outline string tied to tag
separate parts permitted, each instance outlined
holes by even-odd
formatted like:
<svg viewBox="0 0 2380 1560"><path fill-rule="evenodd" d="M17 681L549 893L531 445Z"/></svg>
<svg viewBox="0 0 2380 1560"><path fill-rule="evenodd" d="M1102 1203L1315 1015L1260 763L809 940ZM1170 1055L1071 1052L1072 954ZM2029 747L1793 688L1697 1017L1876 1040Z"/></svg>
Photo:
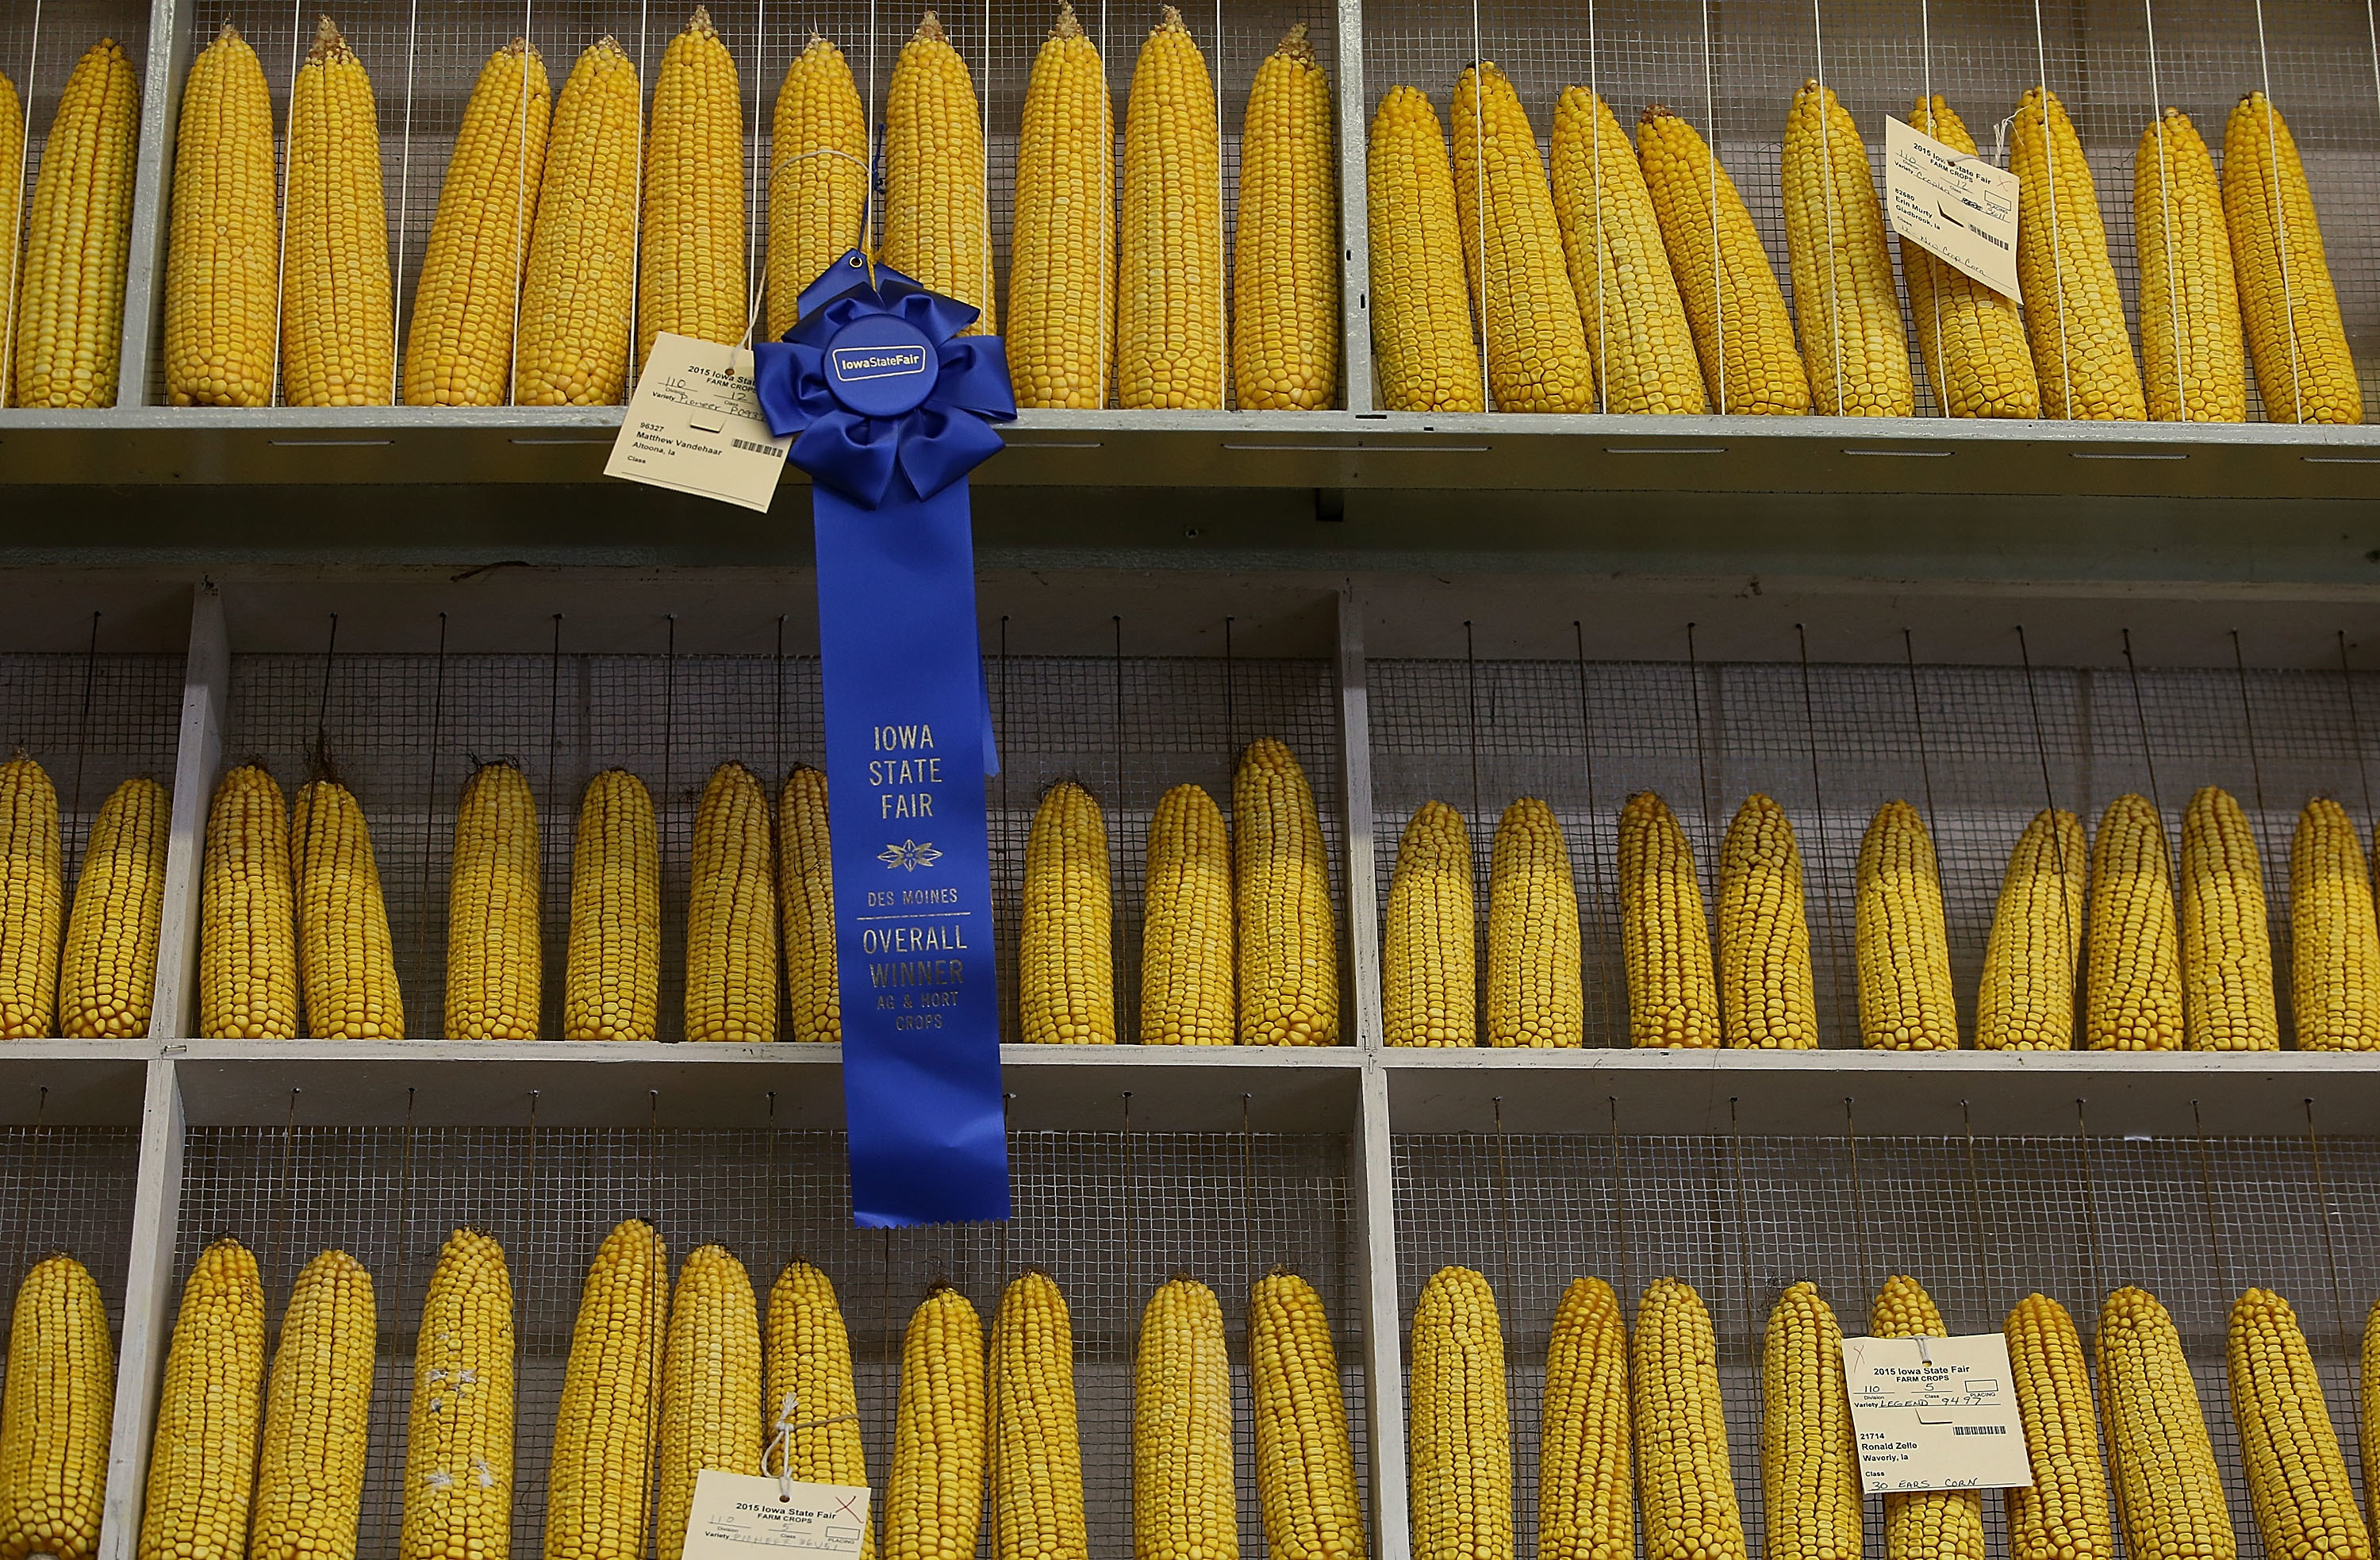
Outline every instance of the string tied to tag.
<svg viewBox="0 0 2380 1560"><path fill-rule="evenodd" d="M774 1434L762 1455L760 1467L763 1477L773 1477L778 1482L780 1503L791 1501L793 1436L799 1432L858 1420L856 1410L810 1420L797 1420L799 1403L797 1392L786 1392L773 1424ZM771 1472L771 1457L776 1460L776 1471Z"/></svg>

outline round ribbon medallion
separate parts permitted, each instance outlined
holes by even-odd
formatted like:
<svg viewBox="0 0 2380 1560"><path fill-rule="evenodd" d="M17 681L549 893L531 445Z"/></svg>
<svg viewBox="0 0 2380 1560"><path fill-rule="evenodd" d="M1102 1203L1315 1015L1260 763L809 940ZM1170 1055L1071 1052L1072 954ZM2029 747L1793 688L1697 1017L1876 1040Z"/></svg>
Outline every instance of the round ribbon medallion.
<svg viewBox="0 0 2380 1560"><path fill-rule="evenodd" d="M900 416L922 405L933 391L939 375L938 357L932 341L917 328L892 313L871 313L856 320L836 334L825 347L823 369L830 392L844 409L861 417L888 418Z"/></svg>

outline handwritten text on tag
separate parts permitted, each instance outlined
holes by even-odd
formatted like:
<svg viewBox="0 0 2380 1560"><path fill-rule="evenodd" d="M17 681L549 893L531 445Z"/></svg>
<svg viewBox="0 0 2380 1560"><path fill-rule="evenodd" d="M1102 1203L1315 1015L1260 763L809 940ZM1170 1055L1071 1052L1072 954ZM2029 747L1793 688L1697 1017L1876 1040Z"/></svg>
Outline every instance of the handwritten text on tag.
<svg viewBox="0 0 2380 1560"><path fill-rule="evenodd" d="M2020 181L2016 176L1926 136L1897 117L1887 116L1886 178L1889 216L1895 233L1930 252L1970 277L2012 299L2021 300L2015 260Z"/></svg>
<svg viewBox="0 0 2380 1560"><path fill-rule="evenodd" d="M605 471L608 475L711 498L766 513L776 491L791 441L771 439L754 388L751 353L747 349L665 333L658 335L627 410Z"/></svg>
<svg viewBox="0 0 2380 1560"><path fill-rule="evenodd" d="M1863 1489L1868 1494L1925 1491L2029 1487L2033 1481L2005 1337L1994 1333L1949 1338L1846 1338L1842 1344L1846 1383L1857 1443Z"/></svg>
<svg viewBox="0 0 2380 1560"><path fill-rule="evenodd" d="M698 1473L685 1539L684 1560L765 1560L766 1556L804 1557L857 1556L868 1521L869 1492L867 1488L794 1482L705 1469Z"/></svg>

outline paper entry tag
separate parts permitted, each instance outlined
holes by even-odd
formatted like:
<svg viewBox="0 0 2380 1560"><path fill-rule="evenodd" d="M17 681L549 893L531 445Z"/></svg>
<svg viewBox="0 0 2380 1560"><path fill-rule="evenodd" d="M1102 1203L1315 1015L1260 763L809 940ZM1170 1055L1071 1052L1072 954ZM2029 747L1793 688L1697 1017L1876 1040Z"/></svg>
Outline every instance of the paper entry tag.
<svg viewBox="0 0 2380 1560"><path fill-rule="evenodd" d="M2015 175L1930 138L1897 117L1888 116L1886 175L1888 211L1893 230L1970 277L2012 299L2022 301L2015 263L2020 180Z"/></svg>
<svg viewBox="0 0 2380 1560"><path fill-rule="evenodd" d="M744 1476L711 1469L700 1469L689 1513L684 1550L685 1560L755 1560L765 1554L792 1552L820 1556L857 1556L868 1524L868 1489L802 1482L781 1483L777 1478Z"/></svg>
<svg viewBox="0 0 2380 1560"><path fill-rule="evenodd" d="M606 475L711 498L766 513L771 505L791 441L771 438L754 387L752 356L748 349L661 332L638 380L605 470Z"/></svg>
<svg viewBox="0 0 2380 1560"><path fill-rule="evenodd" d="M1846 1338L1843 1343L1845 1377L1865 1494L1925 1491L2030 1487L2033 1481L2004 1335L1995 1333L1949 1338Z"/></svg>

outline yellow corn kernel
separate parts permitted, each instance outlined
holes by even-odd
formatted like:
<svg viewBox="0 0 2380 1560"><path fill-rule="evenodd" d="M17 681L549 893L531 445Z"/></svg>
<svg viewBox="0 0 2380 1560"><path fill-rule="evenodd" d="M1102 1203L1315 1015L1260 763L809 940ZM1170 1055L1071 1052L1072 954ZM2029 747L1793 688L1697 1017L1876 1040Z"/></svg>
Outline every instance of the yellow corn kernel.
<svg viewBox="0 0 2380 1560"><path fill-rule="evenodd" d="M514 1486L515 1341L513 1289L504 1253L495 1239L475 1229L461 1228L446 1240L422 1301L415 1349L413 1390L407 1439L399 1560L446 1560L453 1556L504 1560L509 1554Z"/></svg>
<svg viewBox="0 0 2380 1560"><path fill-rule="evenodd" d="M1609 104L1588 89L1571 85L1557 101L1549 158L1555 208L1573 291L1580 308L1598 387L1597 410L1626 414L1705 412L1708 402L1685 312L1642 168Z"/></svg>
<svg viewBox="0 0 2380 1560"><path fill-rule="evenodd" d="M1905 238L1899 247L1921 357L1941 411L1949 417L2031 419L2040 414L2040 389L2019 303L1973 279ZM1929 103L1921 93L1909 123L1966 156L1977 155L1976 144L1958 116L1938 94Z"/></svg>
<svg viewBox="0 0 2380 1560"><path fill-rule="evenodd" d="M1814 1285L1801 1281L1785 1289L1770 1313L1763 1344L1761 1466L1764 1509L1774 1514L1765 1551L1766 1560L1857 1560L1864 1549L1863 1512L1857 1455L1843 1373L1841 1333L1837 1319Z"/></svg>
<svg viewBox="0 0 2380 1560"><path fill-rule="evenodd" d="M698 5L683 30L670 43L656 74L643 190L643 232L638 292L638 360L640 372L657 335L663 332L710 342L732 344L744 339L748 311L745 207L746 172L740 87L735 60L712 26L706 8Z"/></svg>
<svg viewBox="0 0 2380 1560"><path fill-rule="evenodd" d="M93 1560L104 1499L115 1367L104 1300L88 1271L72 1257L60 1252L36 1262L18 1289L11 1316L5 1388L0 1391L0 1556L7 1560Z"/></svg>
<svg viewBox="0 0 2380 1560"><path fill-rule="evenodd" d="M1411 1326L1409 1456L1411 1551L1414 1560L1475 1560L1513 1554L1512 1437L1502 1336L1494 1296L1485 1277L1470 1268L1447 1267L1431 1277L1416 1302Z"/></svg>
<svg viewBox="0 0 2380 1560"><path fill-rule="evenodd" d="M1629 992L1631 1043L1639 1047L1716 1047L1721 1041L1718 994L1713 970L1708 925L1691 847L1670 806L1654 792L1632 795L1619 820L1618 866L1623 952Z"/></svg>
<svg viewBox="0 0 2380 1560"><path fill-rule="evenodd" d="M2326 1406L2321 1379L2289 1302L2268 1289L2248 1288L2230 1310L2226 1353L2234 1420L2240 1430L2242 1462L2265 1554L2272 1560L2370 1560L2372 1543Z"/></svg>
<svg viewBox="0 0 2380 1560"><path fill-rule="evenodd" d="M657 825L652 801L642 781L628 770L613 768L593 775L585 788L573 850L570 918L564 1010L564 1037L574 1040L654 1040L657 1036L661 939L660 866Z"/></svg>
<svg viewBox="0 0 2380 1560"><path fill-rule="evenodd" d="M93 819L65 934L58 993L59 1033L68 1039L132 1039L149 1034L170 830L170 798L163 786L144 776L122 781Z"/></svg>
<svg viewBox="0 0 2380 1560"><path fill-rule="evenodd" d="M2255 838L2237 801L2219 787L2206 786L2194 793L2184 813L2181 843L2180 945L2188 1044L2193 1050L2278 1050L2280 1042L2263 870Z"/></svg>
<svg viewBox="0 0 2380 1560"><path fill-rule="evenodd" d="M742 763L731 762L717 768L705 786L696 819L689 895L685 1019L686 1040L763 1043L778 1039L778 932L769 800L759 781Z"/></svg>
<svg viewBox="0 0 2380 1560"><path fill-rule="evenodd" d="M273 389L273 310L280 283L274 132L270 91L256 54L228 22L190 64L179 107L164 300L163 340L164 386L169 406L270 406Z"/></svg>
<svg viewBox="0 0 2380 1560"><path fill-rule="evenodd" d="M951 43L934 12L928 10L894 64L886 98L882 174L883 237L879 261L929 288L979 309L978 318L962 334L992 334L997 327L982 118L967 65Z"/></svg>
<svg viewBox="0 0 2380 1560"><path fill-rule="evenodd" d="M1313 409L1331 407L1336 399L1341 331L1338 179L1331 128L1334 111L1329 82L1307 39L1308 25L1300 20L1259 65L1249 92L1241 140L1232 305L1232 366L1237 405L1243 409Z"/></svg>
<svg viewBox="0 0 2380 1560"><path fill-rule="evenodd" d="M0 944L0 1039L48 1038L53 1032L64 912L64 860L57 799L47 773L21 749L0 767L0 925L10 932Z"/></svg>
<svg viewBox="0 0 2380 1560"><path fill-rule="evenodd" d="M1384 409L1404 411L1480 411L1483 385L1468 301L1452 173L1443 129L1427 93L1400 84L1384 94L1369 128L1367 177L1372 335L1378 403Z"/></svg>
<svg viewBox="0 0 2380 1560"><path fill-rule="evenodd" d="M2145 798L2129 794L2113 800L2103 814L2093 853L2084 1039L2091 1050L2171 1050L2182 1046L2184 1020L2179 950L2167 840L2159 814Z"/></svg>
<svg viewBox="0 0 2380 1560"><path fill-rule="evenodd" d="M2013 1370L2015 1393L2033 1476L2032 1487L2011 1487L2005 1494L2010 1560L2110 1560L2113 1551L2107 1485L2089 1372L2074 1324L2062 1305L2036 1293L2018 1304L2006 1319L2004 1333Z"/></svg>
<svg viewBox="0 0 2380 1560"><path fill-rule="evenodd" d="M959 1291L938 1284L912 1314L903 1344L892 1461L886 1485L883 1524L885 1560L964 1560L976 1553L983 1504L988 1431L985 1342L978 1313Z"/></svg>
<svg viewBox="0 0 2380 1560"><path fill-rule="evenodd" d="M1855 894L1855 944L1861 1030L1866 1047L1902 1050L1956 1049L1959 1042L1956 1008L1949 968L1948 936L1937 861L1925 822L1909 803L1895 799L1877 810L1864 837L1858 863Z"/></svg>
<svg viewBox="0 0 2380 1560"><path fill-rule="evenodd" d="M1479 320L1493 410L1512 412L1577 412L1593 410L1596 404L1593 367L1578 302L1566 270L1551 196L1536 137L1510 79L1493 62L1482 61L1458 77L1451 107L1456 207L1474 311Z"/></svg>
<svg viewBox="0 0 2380 1560"><path fill-rule="evenodd" d="M2084 924L2086 846L2080 822L2070 811L2045 810L2031 821L2010 857L1993 919L1976 1001L1976 1048L1985 1050L2068 1050L2073 1047L2075 994Z"/></svg>
<svg viewBox="0 0 2380 1560"><path fill-rule="evenodd" d="M199 1033L208 1039L293 1039L299 1033L298 949L287 803L277 783L261 764L249 762L229 769L219 782L211 804L201 870Z"/></svg>
<svg viewBox="0 0 2380 1560"><path fill-rule="evenodd" d="M2308 184L2293 138L2278 110L2258 91L2242 98L2227 123L2222 189L2224 211L2235 262L2247 339L2266 418L2276 422L2360 423L2363 419L2362 399Z"/></svg>
<svg viewBox="0 0 2380 1560"><path fill-rule="evenodd" d="M510 762L480 765L467 783L456 813L451 875L444 1011L446 1039L526 1040L538 1038L540 1008L540 844L534 799L527 777Z"/></svg>
<svg viewBox="0 0 2380 1560"><path fill-rule="evenodd" d="M1243 754L1233 779L1233 827L1240 1009L1240 1044L1338 1044L1339 991L1336 935L1326 849L1317 806L1304 772L1285 744L1267 737L1251 744Z"/></svg>
<svg viewBox="0 0 2380 1560"><path fill-rule="evenodd" d="M1898 293L1867 154L1851 112L1840 105L1833 91L1812 78L1796 92L1784 131L1781 180L1797 320L1814 411L1826 415L1908 417L1913 413L1914 395Z"/></svg>
<svg viewBox="0 0 2380 1560"><path fill-rule="evenodd" d="M2191 1369L2170 1315L2154 1297L2133 1286L2108 1295L2094 1338L2094 1353L2107 1431L2107 1456L2127 1555L2139 1560L2236 1560L2237 1545L2221 1475L2209 1440Z"/></svg>
<svg viewBox="0 0 2380 1560"><path fill-rule="evenodd" d="M1718 1373L1716 1338L1706 1309L1694 1289L1672 1276L1650 1285L1640 1300L1632 1343L1631 1377L1638 1452L1639 1498L1644 1512L1645 1560L1745 1560L1746 1546L1732 1475Z"/></svg>
<svg viewBox="0 0 2380 1560"><path fill-rule="evenodd" d="M1206 62L1177 9L1167 5L1137 56L1128 100L1124 138L1115 373L1120 404L1126 408L1216 408L1223 406L1227 376L1222 191L1217 103Z"/></svg>
<svg viewBox="0 0 2380 1560"><path fill-rule="evenodd" d="M563 1383L550 1459L542 1551L545 1560L643 1560L648 1534L648 1486L657 1438L660 1383L669 1296L667 1248L650 1225L632 1218L616 1225L599 1246L584 1280Z"/></svg>
<svg viewBox="0 0 2380 1560"><path fill-rule="evenodd" d="M2296 1045L2301 1050L2380 1050L2380 927L2375 927L2374 896L2362 847L2342 807L2327 798L2315 798L2305 804L2290 846L2290 878L2293 1018Z"/></svg>
<svg viewBox="0 0 2380 1560"><path fill-rule="evenodd" d="M1104 408L1108 402L1116 289L1114 219L1114 140L1111 105L1099 53L1084 32L1068 0L1061 0L1057 18L1035 57L1026 90L1017 149L1005 343L1014 394L1020 407Z"/></svg>
<svg viewBox="0 0 2380 1560"><path fill-rule="evenodd" d="M285 1312L268 1387L248 1560L355 1560L367 1459L377 1335L377 1314L371 1274L344 1250L320 1252L298 1274Z"/></svg>
<svg viewBox="0 0 2380 1560"><path fill-rule="evenodd" d="M391 405L397 397L395 325L379 128L371 82L362 64L330 18L324 16L293 88L290 104L280 323L282 399L289 406Z"/></svg>
<svg viewBox="0 0 2380 1560"><path fill-rule="evenodd" d="M1401 836L1388 901L1381 949L1383 1030L1387 1044L1404 1046L1472 1046L1478 1037L1474 866L1467 828L1459 812L1433 799L1416 809Z"/></svg>
<svg viewBox="0 0 2380 1560"><path fill-rule="evenodd" d="M113 408L117 399L124 287L132 215L140 88L123 47L104 38L83 54L64 88L42 150L31 202L23 224L23 252L13 331L13 391L6 404L31 408Z"/></svg>
<svg viewBox="0 0 2380 1560"><path fill-rule="evenodd" d="M1884 1495L1884 1511L1887 1560L1984 1560L1985 1550L1980 1492L1952 1491ZM1888 1277L1873 1302L1871 1335L1887 1338L1948 1336L1948 1330L1928 1293L1912 1278L1897 1274Z"/></svg>
<svg viewBox="0 0 2380 1560"><path fill-rule="evenodd" d="M835 1042L841 1042L839 979L834 926L827 781L822 770L795 764L779 791L777 817L778 875L781 890L786 981L792 1018L786 1038L796 1041Z"/></svg>
<svg viewBox="0 0 2380 1560"><path fill-rule="evenodd" d="M635 64L608 34L582 52L556 100L522 290L516 399L527 406L614 405L624 399L637 286L638 157L642 135L640 87Z"/></svg>
<svg viewBox="0 0 2380 1560"><path fill-rule="evenodd" d="M2140 328L2149 417L2155 420L2241 421L2246 416L2246 361L2237 280L2214 162L2194 124L2179 109L2168 107L2143 132L2135 155L2133 208L2139 270Z"/></svg>
<svg viewBox="0 0 2380 1560"><path fill-rule="evenodd" d="M861 1486L868 1483L847 1330L830 1278L817 1268L799 1259L789 1262L771 1288L767 1304L764 1413L771 1422L790 1397L794 1403L795 1426L786 1442L784 1473L799 1481ZM861 1529L860 1560L872 1560L876 1547L873 1523Z"/></svg>
<svg viewBox="0 0 2380 1560"><path fill-rule="evenodd" d="M1097 801L1080 786L1066 780L1049 788L1037 810L1027 844L1018 949L1019 1029L1027 1042L1112 1044L1116 1039L1110 869L1105 823Z"/></svg>
<svg viewBox="0 0 2380 1560"><path fill-rule="evenodd" d="M1488 1043L1500 1047L1576 1047L1583 1044L1582 954L1577 900L1566 844L1558 820L1543 800L1524 797L1506 809L1495 834L1491 863L1488 963L1485 1011Z"/></svg>
<svg viewBox="0 0 2380 1560"><path fill-rule="evenodd" d="M1718 896L1718 992L1724 1042L1732 1048L1807 1049L1820 1044L1803 892L1803 866L1794 831L1781 805L1756 792L1742 804L1723 842Z"/></svg>
<svg viewBox="0 0 2380 1560"><path fill-rule="evenodd" d="M2041 416L2053 419L2141 420L2147 415L2144 396L2107 247L2091 170L2064 106L2055 94L2030 87L2014 116L2009 167L2021 179L2017 262L2025 320L2041 395Z"/></svg>
<svg viewBox="0 0 2380 1560"><path fill-rule="evenodd" d="M1086 1560L1088 1554L1074 1375L1075 1359L1070 1313L1060 1287L1041 1270L1029 1268L1005 1288L995 1315L990 1343L990 1392L991 1426L990 1483L993 1560Z"/></svg>
<svg viewBox="0 0 2380 1560"><path fill-rule="evenodd" d="M1203 787L1183 784L1166 792L1154 810L1148 834L1140 986L1139 1035L1142 1043L1231 1044L1234 1041L1234 938L1232 869L1223 817Z"/></svg>
<svg viewBox="0 0 2380 1560"><path fill-rule="evenodd" d="M1278 1267L1253 1286L1248 1303L1247 1333L1257 1486L1268 1554L1287 1560L1363 1560L1366 1553L1352 1444L1329 1322L1319 1298L1304 1278Z"/></svg>
<svg viewBox="0 0 2380 1560"><path fill-rule="evenodd" d="M6 236L0 247L0 408L9 406L13 376L15 312L18 300L17 269L23 231L22 186L27 156L25 115L13 84L5 74L0 74L0 170L8 170L7 177L0 177L0 235Z"/></svg>
<svg viewBox="0 0 2380 1560"><path fill-rule="evenodd" d="M237 1240L222 1237L204 1248L185 1281L159 1392L137 1555L143 1560L245 1560L259 1435L265 1349L265 1298L255 1259Z"/></svg>
<svg viewBox="0 0 2380 1560"><path fill-rule="evenodd" d="M1539 1444L1537 1554L1544 1560L1614 1560L1635 1554L1635 1530L1632 1477L1627 1335L1616 1297L1602 1279L1573 1277L1563 1294L1549 1333Z"/></svg>
<svg viewBox="0 0 2380 1560"><path fill-rule="evenodd" d="M870 249L866 225L869 150L866 114L844 51L813 30L804 50L789 64L778 92L772 121L769 203L768 339L781 340L796 321L800 293L849 250Z"/></svg>
<svg viewBox="0 0 2380 1560"><path fill-rule="evenodd" d="M690 1251L680 1269L671 1301L661 1377L656 1513L658 1560L681 1560L698 1476L704 1468L748 1476L759 1474L763 1440L760 1404L762 1367L757 1303L748 1275L741 1261L721 1245L706 1245Z"/></svg>
<svg viewBox="0 0 2380 1560"><path fill-rule="evenodd" d="M307 1030L316 1038L400 1039L405 1035L404 1009L376 858L366 821L355 797L337 780L325 777L308 782L298 793L292 829L293 864L297 891L300 981Z"/></svg>

